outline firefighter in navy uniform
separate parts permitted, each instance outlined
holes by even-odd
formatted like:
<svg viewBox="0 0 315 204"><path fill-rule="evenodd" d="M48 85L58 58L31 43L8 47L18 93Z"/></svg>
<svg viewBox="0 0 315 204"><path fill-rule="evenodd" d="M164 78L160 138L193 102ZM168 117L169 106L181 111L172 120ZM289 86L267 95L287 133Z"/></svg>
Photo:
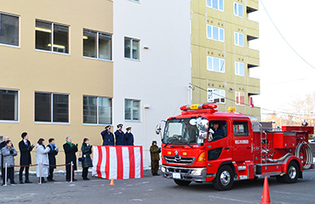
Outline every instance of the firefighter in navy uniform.
<svg viewBox="0 0 315 204"><path fill-rule="evenodd" d="M103 140L103 145L112 145L113 147L114 143L114 136L112 132L109 130L111 130L111 126L109 125L107 126L106 126L104 131L101 132L101 133Z"/></svg>
<svg viewBox="0 0 315 204"><path fill-rule="evenodd" d="M159 166L159 162L160 158L159 153L162 151L158 148L156 140L155 142L154 140L152 143L152 146L150 147L151 163L151 172L153 176L159 176L158 172Z"/></svg>
<svg viewBox="0 0 315 204"><path fill-rule="evenodd" d="M131 127L127 127L126 130L125 137L126 141L125 145L134 146L134 137L132 133L131 132Z"/></svg>
<svg viewBox="0 0 315 204"><path fill-rule="evenodd" d="M126 145L125 144L126 141L124 132L122 130L123 125L122 124L118 124L117 127L118 128L115 132L116 146L122 145Z"/></svg>

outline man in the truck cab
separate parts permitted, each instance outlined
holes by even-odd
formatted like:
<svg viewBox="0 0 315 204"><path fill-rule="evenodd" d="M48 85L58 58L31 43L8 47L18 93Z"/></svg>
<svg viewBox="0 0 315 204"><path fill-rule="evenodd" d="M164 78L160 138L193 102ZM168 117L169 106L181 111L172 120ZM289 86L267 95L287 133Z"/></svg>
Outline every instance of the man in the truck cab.
<svg viewBox="0 0 315 204"><path fill-rule="evenodd" d="M213 141L218 140L224 137L224 132L220 126L219 127L219 123L214 123L213 125L213 129L214 133L212 134L213 138Z"/></svg>

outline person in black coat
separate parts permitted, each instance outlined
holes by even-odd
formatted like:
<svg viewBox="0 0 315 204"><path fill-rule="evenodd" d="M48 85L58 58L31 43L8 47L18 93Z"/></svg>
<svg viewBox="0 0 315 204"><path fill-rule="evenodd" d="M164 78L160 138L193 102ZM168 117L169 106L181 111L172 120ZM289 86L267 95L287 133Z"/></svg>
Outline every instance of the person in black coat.
<svg viewBox="0 0 315 204"><path fill-rule="evenodd" d="M19 142L20 158L20 164L21 166L30 165L31 163L31 156L30 152L33 150L34 146L35 145L31 145L28 135L26 132L21 133L22 141ZM28 167L20 167L19 176L19 180L20 184L23 184L23 174L24 168L25 168L25 183L33 183L29 181L29 166L26 166Z"/></svg>
<svg viewBox="0 0 315 204"><path fill-rule="evenodd" d="M9 139L9 137L8 136L4 136L4 141L0 143L0 150L4 147L6 146L6 141L10 140ZM1 173L2 172L6 171L4 170L3 159L3 155L0 155L1 157L0 161L1 161L0 165L1 169ZM2 179L4 174L4 173L2 173L1 176ZM13 143L12 146L13 148Z"/></svg>
<svg viewBox="0 0 315 204"><path fill-rule="evenodd" d="M77 170L76 157L76 153L78 150L78 144L74 144L72 143L72 139L69 135L67 138L66 136L66 142L63 146L63 147L65 154L66 159L66 164L72 163L70 162L72 161L73 163L72 181L76 181L76 179L74 179L74 170ZM71 173L71 165L67 165L66 168L66 180L68 181L72 180L70 179Z"/></svg>
<svg viewBox="0 0 315 204"><path fill-rule="evenodd" d="M49 144L46 146L50 148L50 152L48 153L49 161L49 165L53 165L51 166L49 166L49 174L47 180L50 181L56 181L53 178L53 174L55 168L56 168L55 164L56 166L56 155L57 155L59 150L58 147L55 146L55 140L52 138L49 139Z"/></svg>
<svg viewBox="0 0 315 204"><path fill-rule="evenodd" d="M103 140L103 144L101 145L114 145L114 137L113 133L110 132L111 128L111 126L106 126L104 131L101 132L101 133Z"/></svg>
<svg viewBox="0 0 315 204"><path fill-rule="evenodd" d="M122 130L123 125L122 124L118 124L117 126L118 130L115 131L116 143L117 147L119 145L125 145L125 141L126 141L124 132Z"/></svg>
<svg viewBox="0 0 315 204"><path fill-rule="evenodd" d="M132 133L131 132L131 127L128 127L127 126L125 135L126 141L125 145L134 146L134 137Z"/></svg>
<svg viewBox="0 0 315 204"><path fill-rule="evenodd" d="M90 180L87 178L88 172L88 168L93 166L92 163L92 161L90 155L92 152L92 147L89 143L89 139L88 138L84 138L81 149L82 151L82 158L83 158L82 162L82 166L83 170L82 173L83 180Z"/></svg>
<svg viewBox="0 0 315 204"><path fill-rule="evenodd" d="M224 137L224 131L220 127L218 123L214 123L213 125L213 129L214 133L212 135L213 137L213 141L221 139Z"/></svg>

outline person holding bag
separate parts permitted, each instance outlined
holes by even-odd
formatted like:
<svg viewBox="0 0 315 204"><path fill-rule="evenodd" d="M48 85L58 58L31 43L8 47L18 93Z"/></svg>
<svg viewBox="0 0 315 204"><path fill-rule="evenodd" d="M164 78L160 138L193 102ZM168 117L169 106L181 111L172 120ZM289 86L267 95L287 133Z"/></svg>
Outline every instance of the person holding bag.
<svg viewBox="0 0 315 204"><path fill-rule="evenodd" d="M92 152L92 145L89 144L89 140L88 138L84 138L81 149L82 151L82 167L83 169L82 174L83 180L90 180L87 178L88 172L88 168L93 166L92 163L92 161L90 155Z"/></svg>

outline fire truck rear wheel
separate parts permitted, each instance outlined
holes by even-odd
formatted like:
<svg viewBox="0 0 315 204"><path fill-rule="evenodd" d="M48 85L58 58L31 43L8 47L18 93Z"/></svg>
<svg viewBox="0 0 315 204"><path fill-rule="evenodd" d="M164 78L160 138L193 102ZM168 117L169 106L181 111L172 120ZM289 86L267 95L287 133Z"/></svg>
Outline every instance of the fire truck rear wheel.
<svg viewBox="0 0 315 204"><path fill-rule="evenodd" d="M299 176L299 168L296 162L292 161L291 161L288 166L287 169L287 174L286 174L282 177L284 182L287 183L293 183L297 182L297 180Z"/></svg>
<svg viewBox="0 0 315 204"><path fill-rule="evenodd" d="M221 191L224 190L229 190L232 188L234 181L234 175L233 171L231 167L227 165L220 167L216 175L216 177L213 184L214 188Z"/></svg>
<svg viewBox="0 0 315 204"><path fill-rule="evenodd" d="M190 181L186 181L174 179L174 181L177 185L182 186L187 186L192 182Z"/></svg>

